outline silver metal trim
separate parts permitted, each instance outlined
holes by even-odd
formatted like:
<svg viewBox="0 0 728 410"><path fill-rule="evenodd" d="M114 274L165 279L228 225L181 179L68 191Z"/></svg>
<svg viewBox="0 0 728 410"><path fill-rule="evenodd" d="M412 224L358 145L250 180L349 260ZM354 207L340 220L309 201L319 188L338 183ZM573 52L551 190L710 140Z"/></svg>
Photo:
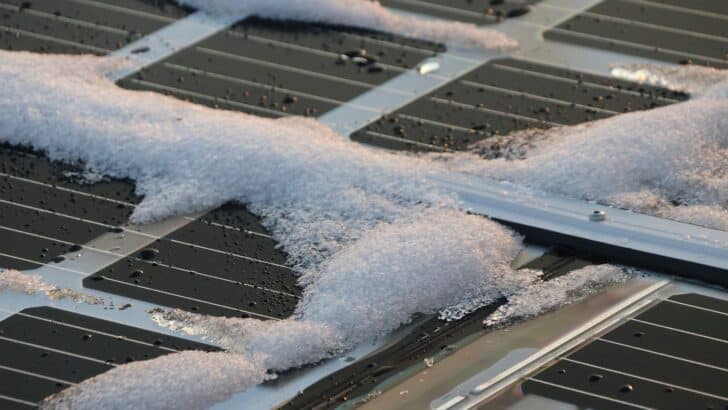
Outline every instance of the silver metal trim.
<svg viewBox="0 0 728 410"><path fill-rule="evenodd" d="M162 60L177 52L211 36L235 23L240 18L235 16L212 16L203 12L196 12L164 27L146 36L141 38L110 54L110 56L124 59L127 63L117 70L108 74L108 78L113 81L117 81L146 67ZM143 53L139 50L148 50Z"/></svg>

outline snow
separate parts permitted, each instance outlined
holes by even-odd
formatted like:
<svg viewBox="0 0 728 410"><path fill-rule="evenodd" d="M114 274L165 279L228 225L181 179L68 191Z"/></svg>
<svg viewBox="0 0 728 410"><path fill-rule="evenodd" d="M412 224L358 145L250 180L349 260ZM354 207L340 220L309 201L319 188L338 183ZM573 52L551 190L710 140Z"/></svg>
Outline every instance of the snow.
<svg viewBox="0 0 728 410"><path fill-rule="evenodd" d="M627 80L666 88L671 90L687 92L694 97L700 97L720 89L726 90L724 86L715 87L728 80L725 70L693 65L681 66L670 65L666 66L642 65L618 65L611 68L612 75Z"/></svg>
<svg viewBox="0 0 728 410"><path fill-rule="evenodd" d="M427 172L472 172L566 195L661 213L676 212L676 216L714 225L725 220L728 120L725 97L718 83L692 101L643 113L629 114L581 126L552 130L518 144L517 154L487 161L469 153L441 156L396 154L351 143L315 120L301 118L269 119L197 106L153 93L117 89L104 75L124 62L96 57L46 56L0 51L0 134L8 141L45 150L52 159L84 162L91 174L133 178L144 201L134 210L134 222L150 222L175 214L207 210L232 200L248 204L289 253L306 289L293 319L275 322L207 317L178 311L154 313L159 323L184 332L201 335L230 349L230 353L181 353L119 367L64 392L44 404L49 408L114 408L133 404L140 408L202 408L270 377L268 373L319 361L338 354L367 339L379 337L408 322L414 313L442 311L452 319L501 297L510 297L509 306L499 311L493 322L531 316L623 278L623 271L612 266L588 268L543 284L534 271L514 271L509 263L521 248L521 239L510 230L487 219L462 212L452 195L427 183Z"/></svg>
<svg viewBox="0 0 728 410"><path fill-rule="evenodd" d="M633 276L631 270L613 265L604 264L588 266L572 272L567 275L557 277L548 281L539 281L521 289L510 297L507 304L501 306L483 322L488 326L501 326L509 323L517 319L527 319L555 309L577 301L602 289L607 286L624 282Z"/></svg>
<svg viewBox="0 0 728 410"><path fill-rule="evenodd" d="M491 141L486 141L474 147L473 152L493 160L476 162L464 157L451 158L453 167L467 172L512 182L518 185L575 198L593 201L658 216L728 231L728 116L728 72L713 69L692 67L642 67L616 69L621 76L633 79L644 79L656 84L667 85L690 91L694 95L689 101L647 111L630 113L571 127L563 127L543 131L533 130L517 133Z"/></svg>
<svg viewBox="0 0 728 410"><path fill-rule="evenodd" d="M104 304L102 299L84 294L84 293L65 288L59 288L43 281L41 277L37 275L23 273L16 270L3 270L0 267L0 292L5 291L20 292L30 295L38 293L43 293L51 300L71 299L75 302L93 304Z"/></svg>
<svg viewBox="0 0 728 410"><path fill-rule="evenodd" d="M210 353L197 351L168 354L152 360L134 362L116 367L79 385L73 386L42 402L40 409L66 410L87 408L100 409L166 409L170 410L185 409L202 409L211 407L217 399L229 396L238 391L240 386L259 384L268 378L265 370L243 356L219 352ZM159 392L158 396L152 396L148 392ZM176 390L185 394L175 394Z"/></svg>
<svg viewBox="0 0 728 410"><path fill-rule="evenodd" d="M432 20L410 15L405 16L399 15L384 7L378 1L364 0L177 0L180 4L194 7L212 14L230 16L239 16L243 18L249 16L280 20L291 20L349 26L386 32L455 46L500 51L515 49L519 43L500 32L471 24L452 21Z"/></svg>
<svg viewBox="0 0 728 410"><path fill-rule="evenodd" d="M5 91L0 101L0 133L13 143L29 144L45 151L54 159L85 162L92 173L136 179L139 194L146 196L132 217L138 222L153 221L172 214L209 209L234 199L245 203L258 215L291 256L291 262L304 272L300 282L307 286L294 318L280 322L190 316L165 319L229 348L238 365L226 368L238 391L261 381L261 369L276 371L319 361L344 351L364 340L379 337L408 322L412 314L445 308L456 317L500 297L511 295L538 279L534 272L514 272L509 263L521 248L521 239L508 229L482 217L464 214L450 195L429 185L424 174L446 163L423 156L394 154L349 142L314 120L299 118L272 120L197 106L152 93L133 92L117 88L103 74L118 67L119 61L89 57L49 56L0 52L0 84ZM174 355L158 363L136 364L129 370L118 370L88 381L46 404L51 407L67 405L76 408L98 408L100 399L110 407L126 396L153 408L181 402L204 406L230 395L230 389L187 389L180 379L159 377L155 371L172 371L166 368L186 368L187 355ZM189 371L204 377L214 371L215 359L206 364L197 364Z"/></svg>

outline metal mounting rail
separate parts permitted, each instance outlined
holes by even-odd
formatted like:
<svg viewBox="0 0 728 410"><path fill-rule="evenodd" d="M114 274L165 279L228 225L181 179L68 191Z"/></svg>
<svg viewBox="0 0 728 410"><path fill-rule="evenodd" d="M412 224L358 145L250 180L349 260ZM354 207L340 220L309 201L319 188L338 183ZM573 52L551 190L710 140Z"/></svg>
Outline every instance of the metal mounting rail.
<svg viewBox="0 0 728 410"><path fill-rule="evenodd" d="M614 208L589 203L584 201L525 191L509 184L471 175L446 176L432 174L430 179L445 189L458 194L463 207L475 213L482 214L511 226L526 235L527 239L536 243L567 246L596 257L602 257L608 260L659 271L726 287L728 283L728 232L687 224ZM602 211L605 216L603 221L595 221L591 216L595 211Z"/></svg>

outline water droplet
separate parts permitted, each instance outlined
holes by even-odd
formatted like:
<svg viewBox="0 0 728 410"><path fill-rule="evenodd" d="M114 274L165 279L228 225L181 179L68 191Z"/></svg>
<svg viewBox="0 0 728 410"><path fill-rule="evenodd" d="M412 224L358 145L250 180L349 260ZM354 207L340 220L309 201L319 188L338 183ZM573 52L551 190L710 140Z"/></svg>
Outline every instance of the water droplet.
<svg viewBox="0 0 728 410"><path fill-rule="evenodd" d="M160 252L156 249L151 248L147 248L138 253L138 257L143 260L150 260L155 258L159 253Z"/></svg>
<svg viewBox="0 0 728 410"><path fill-rule="evenodd" d="M596 373L591 375L590 375L588 380L591 382L597 382L603 379L603 375L601 374Z"/></svg>

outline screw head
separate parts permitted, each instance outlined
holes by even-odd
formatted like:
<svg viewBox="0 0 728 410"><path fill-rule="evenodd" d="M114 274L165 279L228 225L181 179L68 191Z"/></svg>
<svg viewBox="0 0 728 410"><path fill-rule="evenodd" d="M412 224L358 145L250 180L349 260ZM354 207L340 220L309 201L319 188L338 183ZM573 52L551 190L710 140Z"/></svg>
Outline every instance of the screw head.
<svg viewBox="0 0 728 410"><path fill-rule="evenodd" d="M599 210L594 210L589 216L590 221L596 222L600 222L606 220L607 216L606 212Z"/></svg>

